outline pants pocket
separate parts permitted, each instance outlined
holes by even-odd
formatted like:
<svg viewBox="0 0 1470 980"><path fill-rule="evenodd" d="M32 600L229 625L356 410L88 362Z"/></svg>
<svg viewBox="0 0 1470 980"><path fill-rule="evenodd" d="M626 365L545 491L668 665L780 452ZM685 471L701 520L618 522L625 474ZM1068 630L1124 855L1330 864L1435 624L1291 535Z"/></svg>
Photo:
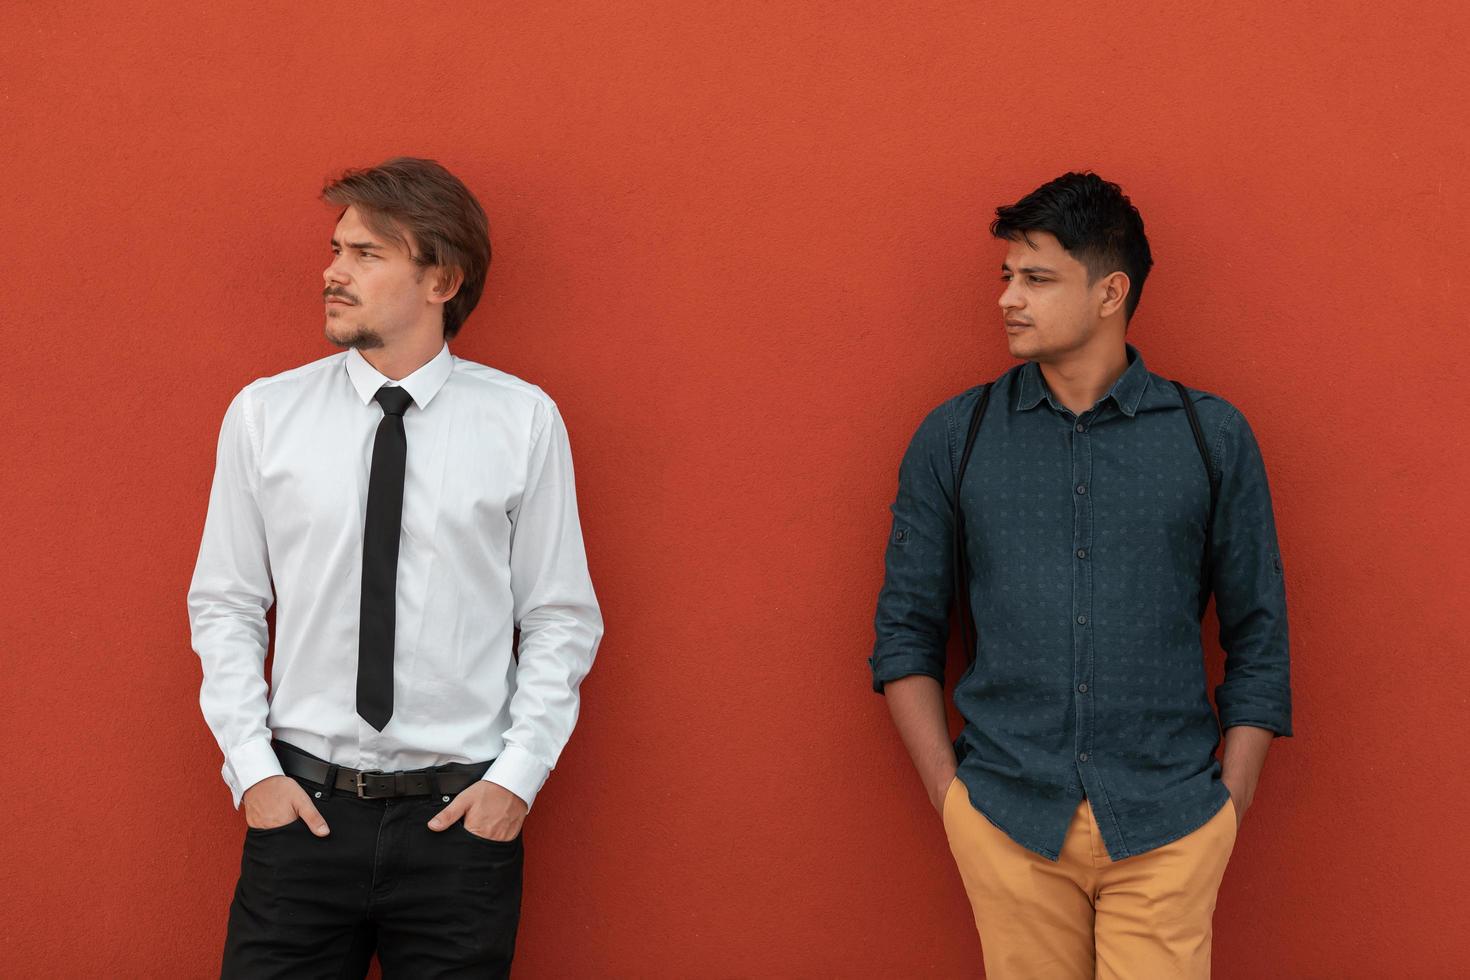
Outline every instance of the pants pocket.
<svg viewBox="0 0 1470 980"><path fill-rule="evenodd" d="M257 839L282 833L298 825L305 826L304 821L298 816L286 824L275 827L265 828L255 828L247 825L246 831L247 839L253 838Z"/></svg>
<svg viewBox="0 0 1470 980"><path fill-rule="evenodd" d="M497 840L481 836L468 830L462 818L452 825L465 836L491 847L512 848L518 847L521 843L521 833L519 830L514 838L507 840Z"/></svg>

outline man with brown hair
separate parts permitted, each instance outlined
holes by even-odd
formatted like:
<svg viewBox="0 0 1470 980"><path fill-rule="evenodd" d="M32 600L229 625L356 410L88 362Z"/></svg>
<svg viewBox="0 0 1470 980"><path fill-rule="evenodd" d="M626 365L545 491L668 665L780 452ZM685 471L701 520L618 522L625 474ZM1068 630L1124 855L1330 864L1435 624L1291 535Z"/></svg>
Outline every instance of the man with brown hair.
<svg viewBox="0 0 1470 980"><path fill-rule="evenodd" d="M363 976L375 950L386 977L505 976L509 971L519 919L524 819L571 733L603 625L586 564L566 428L553 401L535 385L450 353L449 346L482 293L491 254L485 212L463 183L434 161L398 157L327 184L322 199L340 209L324 279L325 337L343 351L244 386L225 411L202 542L187 599L194 648L202 662L201 710L224 755L223 776L247 823L240 874L229 916L221 976ZM268 610L278 600L276 642L267 685Z"/></svg>

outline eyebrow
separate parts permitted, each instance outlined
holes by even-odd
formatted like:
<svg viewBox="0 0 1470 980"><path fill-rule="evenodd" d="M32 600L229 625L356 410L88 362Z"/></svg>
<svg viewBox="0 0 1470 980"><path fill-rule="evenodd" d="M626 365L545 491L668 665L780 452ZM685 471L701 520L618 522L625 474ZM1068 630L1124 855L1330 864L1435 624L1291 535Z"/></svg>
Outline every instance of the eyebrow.
<svg viewBox="0 0 1470 980"><path fill-rule="evenodd" d="M385 247L375 242L368 241L366 242L348 242L347 247L360 250L384 250ZM334 237L330 243L333 247L339 247L341 243Z"/></svg>
<svg viewBox="0 0 1470 980"><path fill-rule="evenodd" d="M1043 273L1056 275L1059 274L1056 270L1046 267L1036 266L1023 266L1019 271L1023 274ZM1001 266L1002 271L1010 271L1007 264L1004 261Z"/></svg>

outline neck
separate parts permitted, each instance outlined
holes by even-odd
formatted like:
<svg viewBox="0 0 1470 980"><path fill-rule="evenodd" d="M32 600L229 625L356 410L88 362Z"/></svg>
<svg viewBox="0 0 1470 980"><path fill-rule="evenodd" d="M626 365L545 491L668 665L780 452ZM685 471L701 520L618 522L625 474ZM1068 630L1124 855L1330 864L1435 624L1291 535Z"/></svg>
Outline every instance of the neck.
<svg viewBox="0 0 1470 980"><path fill-rule="evenodd" d="M405 338L399 342L359 351L366 361L387 378L397 382L412 374L435 357L445 344L442 334L426 334L417 337Z"/></svg>
<svg viewBox="0 0 1470 980"><path fill-rule="evenodd" d="M1110 337L1107 343L1095 343L1074 351L1067 352L1054 359L1039 360L1038 365L1052 395L1075 414L1080 415L1089 410L1107 393L1129 365L1125 343L1120 339L1113 342Z"/></svg>

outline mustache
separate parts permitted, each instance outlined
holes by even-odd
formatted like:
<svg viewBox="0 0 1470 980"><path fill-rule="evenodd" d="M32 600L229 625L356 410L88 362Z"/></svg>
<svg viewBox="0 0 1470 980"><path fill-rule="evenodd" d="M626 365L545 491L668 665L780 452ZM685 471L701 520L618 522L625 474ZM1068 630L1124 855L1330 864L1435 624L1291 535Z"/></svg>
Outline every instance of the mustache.
<svg viewBox="0 0 1470 980"><path fill-rule="evenodd" d="M328 287L323 290L323 301L332 298L338 298L354 305L360 304L358 298L339 288Z"/></svg>

